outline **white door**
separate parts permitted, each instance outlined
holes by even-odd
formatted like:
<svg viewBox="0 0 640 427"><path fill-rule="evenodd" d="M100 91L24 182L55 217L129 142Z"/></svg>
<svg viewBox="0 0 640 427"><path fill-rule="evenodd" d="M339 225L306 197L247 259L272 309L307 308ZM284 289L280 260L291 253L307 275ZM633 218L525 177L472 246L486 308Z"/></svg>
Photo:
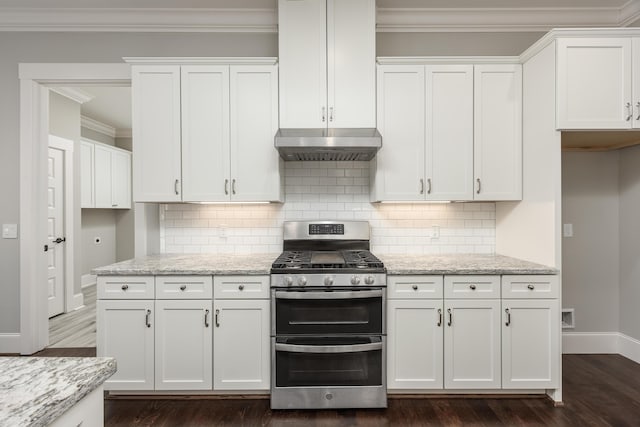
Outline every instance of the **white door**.
<svg viewBox="0 0 640 427"><path fill-rule="evenodd" d="M279 68L280 80L279 84L280 128L323 128L327 126L328 113L327 106L326 11L326 0L278 0L279 46Z"/></svg>
<svg viewBox="0 0 640 427"><path fill-rule="evenodd" d="M270 300L261 300L242 299L238 300L216 300L214 304L214 390L268 390L270 386L270 317L269 313Z"/></svg>
<svg viewBox="0 0 640 427"><path fill-rule="evenodd" d="M474 199L495 201L506 200L520 200L522 196L522 68L520 64L497 64L493 65L475 65L474 70L474 162L475 185Z"/></svg>
<svg viewBox="0 0 640 427"><path fill-rule="evenodd" d="M388 341L387 360L387 384L389 389L443 389L443 332L442 313L443 303L441 299L435 300L419 299L401 300L387 300L387 337Z"/></svg>
<svg viewBox="0 0 640 427"><path fill-rule="evenodd" d="M473 65L435 65L426 67L426 157L425 161L426 187L426 200L473 200L473 122L474 118L473 103Z"/></svg>
<svg viewBox="0 0 640 427"><path fill-rule="evenodd" d="M557 40L557 129L623 129L630 128L632 124L630 116L632 87L632 41L630 37L619 38L562 38Z"/></svg>
<svg viewBox="0 0 640 427"><path fill-rule="evenodd" d="M478 299L474 300L445 300L444 363L445 389L495 389L501 387L501 373L500 300L489 300Z"/></svg>
<svg viewBox="0 0 640 427"><path fill-rule="evenodd" d="M117 150L112 150L111 155L111 208L127 209L131 208L131 157L129 153Z"/></svg>
<svg viewBox="0 0 640 427"><path fill-rule="evenodd" d="M132 66L132 119L134 144L133 149L133 187L134 200L138 202L172 202L181 201L181 165L180 66L142 66Z"/></svg>
<svg viewBox="0 0 640 427"><path fill-rule="evenodd" d="M48 273L47 277L48 299L48 306L49 318L64 312L64 290L65 272L64 267L65 247L64 242L59 244L53 242L58 238L65 237L64 220L64 207L65 203L64 180L64 151L54 148L48 148L48 186L47 190L48 216L48 244L47 259Z"/></svg>
<svg viewBox="0 0 640 427"><path fill-rule="evenodd" d="M157 314L156 319L157 323L155 337L155 390L210 390L212 386L212 329L213 317L211 311L211 300L156 300L155 304Z"/></svg>
<svg viewBox="0 0 640 427"><path fill-rule="evenodd" d="M80 181L81 189L81 208L95 208L94 191L94 144L86 141L81 141L80 167L81 167Z"/></svg>
<svg viewBox="0 0 640 427"><path fill-rule="evenodd" d="M558 346L558 335L560 331L558 307L558 301L554 299L529 299L525 300L502 300L502 387L506 389L553 389L559 385Z"/></svg>
<svg viewBox="0 0 640 427"><path fill-rule="evenodd" d="M383 145L376 157L377 167L375 173L375 200L396 201L425 200L424 166L425 154L425 89L424 66L406 65L386 65L378 67L378 95L377 124L383 139Z"/></svg>
<svg viewBox="0 0 640 427"><path fill-rule="evenodd" d="M95 143L94 153L95 189L95 208L112 208L112 150L104 146Z"/></svg>
<svg viewBox="0 0 640 427"><path fill-rule="evenodd" d="M376 110L375 29L376 9L375 0L327 0L327 44L328 126L332 128L373 128L376 124Z"/></svg>
<svg viewBox="0 0 640 427"><path fill-rule="evenodd" d="M231 200L240 201L277 201L281 199L280 162L279 154L274 147L273 140L278 124L278 102L277 65L257 65L253 66L230 66L230 140Z"/></svg>
<svg viewBox="0 0 640 427"><path fill-rule="evenodd" d="M229 66L181 66L182 119L182 153L183 201L213 202L218 201L228 201L231 193L229 162Z"/></svg>
<svg viewBox="0 0 640 427"><path fill-rule="evenodd" d="M633 91L632 99L634 116L633 119L633 128L640 128L640 37L634 37L632 40L632 55L633 65L632 63L633 79L632 83Z"/></svg>
<svg viewBox="0 0 640 427"><path fill-rule="evenodd" d="M114 357L117 361L117 372L105 382L105 390L154 390L154 300L97 300L97 357Z"/></svg>

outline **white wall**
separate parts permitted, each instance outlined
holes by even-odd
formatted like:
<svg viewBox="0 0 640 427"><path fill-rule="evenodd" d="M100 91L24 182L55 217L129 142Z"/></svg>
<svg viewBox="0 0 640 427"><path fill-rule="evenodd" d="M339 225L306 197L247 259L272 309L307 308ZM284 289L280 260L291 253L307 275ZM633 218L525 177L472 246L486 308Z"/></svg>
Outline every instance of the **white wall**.
<svg viewBox="0 0 640 427"><path fill-rule="evenodd" d="M83 209L82 221L81 245L83 250L80 260L82 268L81 274L89 274L93 268L110 264L116 262L116 211L109 209ZM101 244L95 244L95 237L101 238Z"/></svg>
<svg viewBox="0 0 640 427"><path fill-rule="evenodd" d="M621 218L627 216L628 207L619 205L619 188L618 183L619 152L562 152L562 222L573 224L574 237L563 237L563 308L575 308L575 332L619 332L619 312L623 314L626 310L620 306L620 238L619 213ZM633 259L637 262L640 246L637 243Z"/></svg>
<svg viewBox="0 0 640 427"><path fill-rule="evenodd" d="M191 204L176 204L162 205L160 222L161 251L172 253L206 252L221 253L279 252L282 248L282 221L287 220L320 220L325 219L368 220L372 229L371 248L374 253L493 253L495 249L495 203L407 204L369 204L369 162L285 162L285 186L286 200L284 204L207 205ZM432 226L440 226L440 239L431 239Z"/></svg>
<svg viewBox="0 0 640 427"><path fill-rule="evenodd" d="M620 200L620 214L619 221L620 245L620 332L640 341L640 146L620 150L620 172L619 176Z"/></svg>

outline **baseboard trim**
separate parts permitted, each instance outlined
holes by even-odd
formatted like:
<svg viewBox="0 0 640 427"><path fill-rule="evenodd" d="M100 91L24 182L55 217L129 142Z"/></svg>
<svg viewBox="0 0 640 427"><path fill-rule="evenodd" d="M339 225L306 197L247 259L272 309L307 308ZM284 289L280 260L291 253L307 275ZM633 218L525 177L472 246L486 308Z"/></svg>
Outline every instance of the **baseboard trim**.
<svg viewBox="0 0 640 427"><path fill-rule="evenodd" d="M635 339L624 334L619 334L619 353L623 356L637 363L640 363L640 340Z"/></svg>
<svg viewBox="0 0 640 427"><path fill-rule="evenodd" d="M21 333L0 333L0 354L20 354L21 346Z"/></svg>
<svg viewBox="0 0 640 427"><path fill-rule="evenodd" d="M70 311L76 310L84 306L84 296L82 293L78 293L73 296L73 301L72 303L73 305Z"/></svg>
<svg viewBox="0 0 640 427"><path fill-rule="evenodd" d="M564 332L562 338L563 345L562 350L563 354L619 354L637 363L640 363L640 341L624 334L616 332L590 333L569 332Z"/></svg>
<svg viewBox="0 0 640 427"><path fill-rule="evenodd" d="M81 276L81 288L85 288L96 284L97 282L97 275L86 274Z"/></svg>

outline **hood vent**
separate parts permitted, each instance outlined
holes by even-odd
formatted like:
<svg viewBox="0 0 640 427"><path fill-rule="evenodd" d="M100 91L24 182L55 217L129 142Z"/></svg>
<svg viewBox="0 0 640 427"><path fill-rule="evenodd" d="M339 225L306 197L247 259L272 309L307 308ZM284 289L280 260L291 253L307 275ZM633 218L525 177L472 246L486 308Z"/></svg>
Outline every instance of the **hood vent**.
<svg viewBox="0 0 640 427"><path fill-rule="evenodd" d="M284 160L289 161L364 161L371 160L382 146L382 137L376 128L365 128L353 129L279 129L275 136L275 146Z"/></svg>

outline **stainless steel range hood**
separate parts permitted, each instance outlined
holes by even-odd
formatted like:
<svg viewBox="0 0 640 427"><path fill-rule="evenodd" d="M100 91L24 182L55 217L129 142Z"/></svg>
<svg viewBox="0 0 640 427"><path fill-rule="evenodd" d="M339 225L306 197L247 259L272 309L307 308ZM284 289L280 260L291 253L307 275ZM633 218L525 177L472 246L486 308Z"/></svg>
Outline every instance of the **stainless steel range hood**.
<svg viewBox="0 0 640 427"><path fill-rule="evenodd" d="M374 128L324 129L320 128L317 129L279 129L275 136L275 146L284 160L295 161L321 161L325 160L344 161L362 161L371 160L382 146L382 138L379 132Z"/></svg>

